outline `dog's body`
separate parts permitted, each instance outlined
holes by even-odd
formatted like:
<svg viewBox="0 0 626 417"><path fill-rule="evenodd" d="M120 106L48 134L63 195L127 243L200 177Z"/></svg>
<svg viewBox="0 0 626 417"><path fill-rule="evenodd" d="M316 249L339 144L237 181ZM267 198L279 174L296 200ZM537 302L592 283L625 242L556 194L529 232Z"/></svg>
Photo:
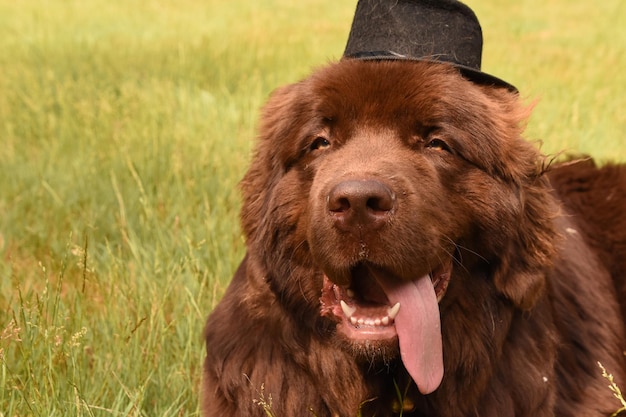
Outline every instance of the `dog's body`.
<svg viewBox="0 0 626 417"><path fill-rule="evenodd" d="M422 62L371 62L343 60L317 72L304 81L278 90L264 109L257 151L243 183L242 223L249 250L224 297L209 318L206 329L207 355L204 370L203 404L204 416L239 417L264 416L269 407L276 417L329 416L605 416L619 408L596 362L600 361L618 382L626 382L624 360L624 322L617 299L623 299L626 268L626 171L623 167L594 168L591 163L567 164L545 173L544 161L534 147L521 138L521 127L528 113L508 89L476 85L462 78L452 66Z"/></svg>

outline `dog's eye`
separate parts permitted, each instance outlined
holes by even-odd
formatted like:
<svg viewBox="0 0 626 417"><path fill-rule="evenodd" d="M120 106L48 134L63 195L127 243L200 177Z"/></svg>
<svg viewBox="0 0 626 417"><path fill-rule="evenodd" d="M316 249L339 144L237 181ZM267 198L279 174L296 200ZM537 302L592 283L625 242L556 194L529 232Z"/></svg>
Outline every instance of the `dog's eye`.
<svg viewBox="0 0 626 417"><path fill-rule="evenodd" d="M443 151L450 152L451 152L451 150L447 143L440 139L435 138L431 140L426 144L426 148Z"/></svg>
<svg viewBox="0 0 626 417"><path fill-rule="evenodd" d="M316 138L315 139L310 145L309 148L311 151L327 149L331 146L331 144L329 140L321 136Z"/></svg>

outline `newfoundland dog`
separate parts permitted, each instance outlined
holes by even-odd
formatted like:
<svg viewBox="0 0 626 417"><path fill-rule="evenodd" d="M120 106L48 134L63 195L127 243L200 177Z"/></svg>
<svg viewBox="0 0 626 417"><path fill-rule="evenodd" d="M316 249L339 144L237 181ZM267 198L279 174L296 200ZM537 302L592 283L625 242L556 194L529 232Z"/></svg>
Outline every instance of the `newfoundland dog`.
<svg viewBox="0 0 626 417"><path fill-rule="evenodd" d="M276 90L263 110L257 149L243 183L242 223L248 251L225 295L208 319L202 397L204 416L226 417L487 416L607 416L620 408L597 362L614 375L617 384L626 384L624 322L619 300L623 300L626 266L626 169L617 165L599 168L584 160L554 166L520 135L529 113L513 91L469 82L451 66L442 63L344 60L319 70L306 80Z"/></svg>

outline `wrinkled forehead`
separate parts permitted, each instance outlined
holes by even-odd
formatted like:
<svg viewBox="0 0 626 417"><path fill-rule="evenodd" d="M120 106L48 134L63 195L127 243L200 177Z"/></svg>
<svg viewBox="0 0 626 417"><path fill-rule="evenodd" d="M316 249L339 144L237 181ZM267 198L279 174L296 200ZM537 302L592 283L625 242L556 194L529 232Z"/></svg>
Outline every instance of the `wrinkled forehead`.
<svg viewBox="0 0 626 417"><path fill-rule="evenodd" d="M474 122L486 113L486 100L479 87L464 79L455 68L444 64L404 61L373 61L343 60L316 73L311 79L313 95L317 100L317 110L327 119L345 119L350 122L379 124L386 128L415 124L468 124ZM484 122L489 122L486 116Z"/></svg>

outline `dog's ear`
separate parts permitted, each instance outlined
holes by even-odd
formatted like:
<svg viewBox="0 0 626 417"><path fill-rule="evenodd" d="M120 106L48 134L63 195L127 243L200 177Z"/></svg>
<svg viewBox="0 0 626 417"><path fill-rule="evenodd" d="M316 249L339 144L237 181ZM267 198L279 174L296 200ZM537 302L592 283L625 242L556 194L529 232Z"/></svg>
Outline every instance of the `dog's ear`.
<svg viewBox="0 0 626 417"><path fill-rule="evenodd" d="M543 292L546 284L546 275L552 265L556 253L559 236L555 226L555 220L559 212L559 207L552 193L546 174L546 159L534 145L523 139L522 134L533 106L527 108L521 104L518 96L502 89L486 89L492 105L497 106L492 113L495 119L493 122L499 137L499 156L492 166L496 174L505 182L510 190L515 190L511 198L511 205L506 227L500 225L502 236L499 240L501 247L497 250L498 262L494 269L493 279L497 290L522 309L528 309L532 307Z"/></svg>
<svg viewBox="0 0 626 417"><path fill-rule="evenodd" d="M273 186L284 174L287 156L285 154L290 152L290 144L295 143L294 137L298 135L308 116L307 111L307 102L303 93L305 88L304 82L281 87L274 91L262 110L259 125L259 133L249 169L240 183L240 187L243 195L243 202L241 212L241 221L243 232L249 241L256 236L257 229L261 226L259 222L269 217L261 214L267 210L270 197L268 192Z"/></svg>
<svg viewBox="0 0 626 417"><path fill-rule="evenodd" d="M519 215L512 227L500 254L499 263L495 268L493 277L496 288L519 308L526 310L531 308L543 293L546 283L546 275L552 265L558 240L558 235L554 225L554 219L558 212L558 207L549 191L549 187L546 178L537 178L530 184L522 185L520 196L520 210Z"/></svg>

